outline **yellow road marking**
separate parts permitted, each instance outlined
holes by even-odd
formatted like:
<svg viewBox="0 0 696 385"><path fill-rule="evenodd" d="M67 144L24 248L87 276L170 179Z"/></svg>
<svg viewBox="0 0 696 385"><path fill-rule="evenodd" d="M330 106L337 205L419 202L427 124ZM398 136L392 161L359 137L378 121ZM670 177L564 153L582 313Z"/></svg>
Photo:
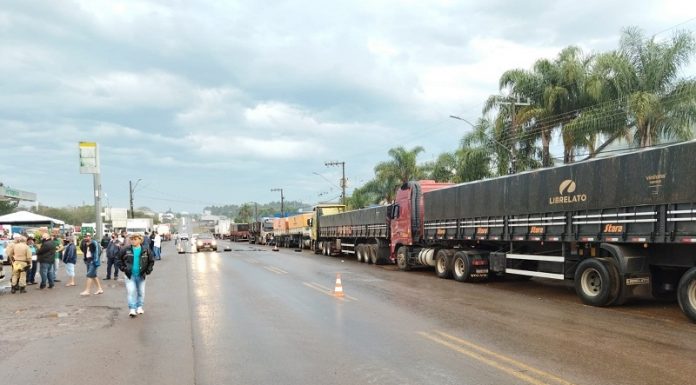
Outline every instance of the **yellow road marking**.
<svg viewBox="0 0 696 385"><path fill-rule="evenodd" d="M479 361L485 364L500 370L528 383L535 385L549 385L549 383L542 381L520 372L522 370L534 373L555 383L567 385L573 385L573 384L552 374L543 371L529 366L523 363L489 350L470 342L437 330L436 332L440 336L431 335L424 332L419 332L420 335L442 345ZM480 353L466 349L452 342L455 342L479 351ZM518 368L506 366L496 360L506 362ZM481 354L485 354L496 359L490 359ZM442 338L450 339L449 341Z"/></svg>
<svg viewBox="0 0 696 385"><path fill-rule="evenodd" d="M303 282L303 286L304 285L317 291L324 294L335 298L342 301L358 301L358 299L354 297L346 295L343 296L345 297L334 297L333 292L334 291L330 289L325 287L317 283L311 282L312 283Z"/></svg>
<svg viewBox="0 0 696 385"><path fill-rule="evenodd" d="M271 266L263 266L263 268L276 274L283 275L281 274L286 274L289 273L281 269Z"/></svg>
<svg viewBox="0 0 696 385"><path fill-rule="evenodd" d="M277 271L282 274L288 274L288 272L280 268L273 266L269 266L273 269Z"/></svg>

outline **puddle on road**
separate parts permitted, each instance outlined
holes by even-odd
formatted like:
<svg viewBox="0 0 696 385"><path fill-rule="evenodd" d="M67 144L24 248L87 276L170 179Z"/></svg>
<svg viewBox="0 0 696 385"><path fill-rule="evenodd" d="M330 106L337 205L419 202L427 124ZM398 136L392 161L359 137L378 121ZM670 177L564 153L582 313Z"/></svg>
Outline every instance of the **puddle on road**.
<svg viewBox="0 0 696 385"><path fill-rule="evenodd" d="M6 306L0 307L0 321L3 330L0 334L0 356L5 356L21 349L22 346L32 341L108 327L113 324L118 315L118 309L106 306L73 306L69 305L59 306ZM17 333L9 332L13 330L22 330L27 332Z"/></svg>

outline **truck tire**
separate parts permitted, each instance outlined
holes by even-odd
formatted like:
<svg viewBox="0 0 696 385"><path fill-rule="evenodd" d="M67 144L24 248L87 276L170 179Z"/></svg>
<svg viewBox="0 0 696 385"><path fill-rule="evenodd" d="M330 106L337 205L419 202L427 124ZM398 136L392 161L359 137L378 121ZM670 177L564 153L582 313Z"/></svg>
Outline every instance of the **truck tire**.
<svg viewBox="0 0 696 385"><path fill-rule="evenodd" d="M608 261L597 258L589 258L581 261L576 270L574 278L575 280L574 285L577 294L585 304L602 307L609 305L617 299L619 290L618 273L613 265Z"/></svg>
<svg viewBox="0 0 696 385"><path fill-rule="evenodd" d="M470 276L472 269L471 265L470 260L467 254L461 251L459 251L454 254L452 264L452 270L453 278L457 281L462 282L466 282L470 280Z"/></svg>
<svg viewBox="0 0 696 385"><path fill-rule="evenodd" d="M376 265L378 264L377 254L377 250L376 245L372 244L368 245L366 245L367 255L369 258L368 264L369 263Z"/></svg>
<svg viewBox="0 0 696 385"><path fill-rule="evenodd" d="M448 279L452 277L452 262L453 258L451 253L445 249L439 249L436 255L436 274L439 278Z"/></svg>
<svg viewBox="0 0 696 385"><path fill-rule="evenodd" d="M396 261L397 263L398 268L403 271L407 271L411 270L411 267L408 262L408 248L405 246L401 246L397 251Z"/></svg>
<svg viewBox="0 0 696 385"><path fill-rule="evenodd" d="M357 244L355 247L355 253L357 261L361 263L365 262L363 256L363 245L361 244Z"/></svg>
<svg viewBox="0 0 696 385"><path fill-rule="evenodd" d="M696 267L692 267L680 279L677 291L678 292L677 296L679 305L681 309L684 313L692 322L696 322Z"/></svg>

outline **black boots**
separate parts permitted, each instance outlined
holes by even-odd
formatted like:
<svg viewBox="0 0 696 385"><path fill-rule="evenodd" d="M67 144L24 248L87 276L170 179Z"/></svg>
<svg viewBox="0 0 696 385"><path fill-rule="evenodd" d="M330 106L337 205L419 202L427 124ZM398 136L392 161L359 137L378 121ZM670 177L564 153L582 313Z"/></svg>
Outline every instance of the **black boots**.
<svg viewBox="0 0 696 385"><path fill-rule="evenodd" d="M15 294L18 290L20 294L22 293L26 293L26 287L17 285L11 287L11 293L14 294Z"/></svg>

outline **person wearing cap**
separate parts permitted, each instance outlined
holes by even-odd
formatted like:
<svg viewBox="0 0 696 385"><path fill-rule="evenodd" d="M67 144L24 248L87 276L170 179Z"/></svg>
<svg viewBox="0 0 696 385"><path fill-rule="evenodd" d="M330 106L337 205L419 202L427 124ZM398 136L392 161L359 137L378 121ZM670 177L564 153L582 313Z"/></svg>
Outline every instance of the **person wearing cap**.
<svg viewBox="0 0 696 385"><path fill-rule="evenodd" d="M92 234L86 233L84 238L80 246L80 248L84 256L84 261L87 267L87 272L86 276L87 278L85 290L79 294L82 296L87 296L91 295L91 288L94 283L98 289L94 294L96 295L103 294L103 290L101 286L99 278L97 276L97 270L98 266L96 259L100 258L100 253L98 241L92 239Z"/></svg>
<svg viewBox="0 0 696 385"><path fill-rule="evenodd" d="M54 241L48 233L43 233L41 237L41 245L37 253L37 259L40 265L39 270L41 278L39 289L44 289L48 283L48 288L53 288L55 280L55 263L54 258L56 247Z"/></svg>
<svg viewBox="0 0 696 385"><path fill-rule="evenodd" d="M144 313L145 282L146 276L152 272L155 262L153 253L146 247L142 245L143 241L143 236L139 234L135 233L130 235L130 245L122 248L118 254L119 264L119 268L126 276L127 299L129 310L129 316L132 318Z"/></svg>
<svg viewBox="0 0 696 385"><path fill-rule="evenodd" d="M31 261L32 256L30 250L26 244L25 238L21 236L15 237L15 242L12 248L8 250L8 258L12 265L11 293L15 294L18 290L21 294L26 292L26 273L31 266L32 260Z"/></svg>

